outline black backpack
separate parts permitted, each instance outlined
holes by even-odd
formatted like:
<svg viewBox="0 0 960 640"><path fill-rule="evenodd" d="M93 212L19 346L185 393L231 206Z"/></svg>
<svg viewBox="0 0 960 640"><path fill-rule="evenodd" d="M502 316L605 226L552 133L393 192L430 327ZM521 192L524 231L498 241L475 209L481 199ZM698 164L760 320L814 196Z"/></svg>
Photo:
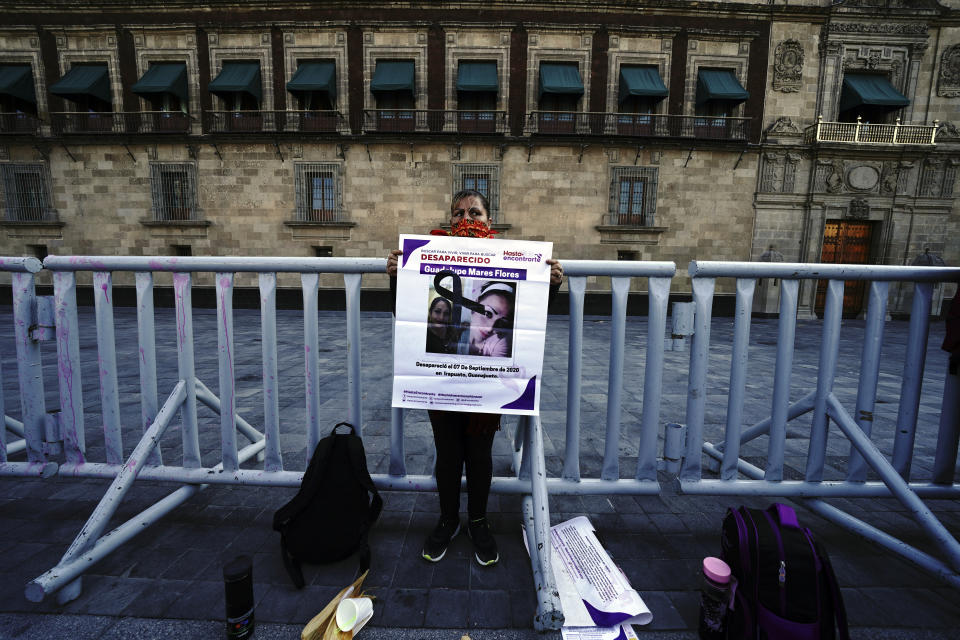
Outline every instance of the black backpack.
<svg viewBox="0 0 960 640"><path fill-rule="evenodd" d="M273 529L281 533L281 548L284 565L297 589L305 586L300 562L323 564L338 561L360 551L360 574L369 568L370 560L368 533L380 514L383 502L368 472L362 440L349 423L341 422L334 427L330 435L319 441L304 476L298 493L274 514ZM351 433L336 433L340 426L347 426Z"/></svg>
<svg viewBox="0 0 960 640"><path fill-rule="evenodd" d="M800 526L795 511L787 505L776 503L764 510L742 507L729 509L723 523L721 543L723 560L727 562L738 583L735 591L733 608L728 614L728 637L746 640L850 640L842 596L826 550L814 537L810 529Z"/></svg>

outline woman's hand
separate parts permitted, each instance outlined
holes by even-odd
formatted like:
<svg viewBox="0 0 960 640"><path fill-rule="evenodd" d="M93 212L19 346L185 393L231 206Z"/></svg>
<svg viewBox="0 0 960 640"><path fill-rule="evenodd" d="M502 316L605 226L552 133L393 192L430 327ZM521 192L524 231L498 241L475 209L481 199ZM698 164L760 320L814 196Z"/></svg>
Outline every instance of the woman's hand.
<svg viewBox="0 0 960 640"><path fill-rule="evenodd" d="M391 276L396 277L398 269L398 258L403 252L399 249L393 249L390 253L387 259L386 273Z"/></svg>
<svg viewBox="0 0 960 640"><path fill-rule="evenodd" d="M557 260L551 259L546 261L551 266L550 277L550 284L557 285L561 284L563 277L563 269L561 263Z"/></svg>

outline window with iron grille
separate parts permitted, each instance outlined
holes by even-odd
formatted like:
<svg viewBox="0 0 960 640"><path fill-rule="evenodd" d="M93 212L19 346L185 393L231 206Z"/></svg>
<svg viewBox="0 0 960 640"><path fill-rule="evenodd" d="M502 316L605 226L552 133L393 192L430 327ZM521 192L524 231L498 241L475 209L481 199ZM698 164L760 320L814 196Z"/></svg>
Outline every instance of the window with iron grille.
<svg viewBox="0 0 960 640"><path fill-rule="evenodd" d="M468 189L478 191L486 197L490 208L489 212L492 223L500 222L499 217L499 166L486 164L454 164L454 176L453 193Z"/></svg>
<svg viewBox="0 0 960 640"><path fill-rule="evenodd" d="M637 167L614 167L610 190L610 207L607 224L619 226L654 226L657 185L657 169Z"/></svg>
<svg viewBox="0 0 960 640"><path fill-rule="evenodd" d="M158 221L182 221L199 219L196 194L196 167L191 163L154 163L150 165L151 171L151 188L153 212L153 220Z"/></svg>
<svg viewBox="0 0 960 640"><path fill-rule="evenodd" d="M46 165L39 163L11 163L9 164L0 164L2 175L4 209L6 213L6 220L19 222L52 221L56 218L52 205L49 174Z"/></svg>
<svg viewBox="0 0 960 640"><path fill-rule="evenodd" d="M340 180L340 165L335 163L303 163L295 163L296 217L297 221L314 222L335 222L343 220L341 187Z"/></svg>

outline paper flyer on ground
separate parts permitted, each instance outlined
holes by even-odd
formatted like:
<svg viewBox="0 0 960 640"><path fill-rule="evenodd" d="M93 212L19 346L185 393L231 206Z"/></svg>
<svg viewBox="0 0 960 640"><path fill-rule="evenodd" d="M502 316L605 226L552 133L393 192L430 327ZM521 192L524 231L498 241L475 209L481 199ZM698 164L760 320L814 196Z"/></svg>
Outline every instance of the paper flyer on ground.
<svg viewBox="0 0 960 640"><path fill-rule="evenodd" d="M551 561L565 619L562 635L567 640L630 640L637 637L630 625L646 625L652 621L652 613L600 543L588 518L581 516L551 527Z"/></svg>
<svg viewBox="0 0 960 640"><path fill-rule="evenodd" d="M399 244L403 252L398 267L394 363L393 407L526 415L538 415L548 299L552 243L439 236L401 235Z"/></svg>

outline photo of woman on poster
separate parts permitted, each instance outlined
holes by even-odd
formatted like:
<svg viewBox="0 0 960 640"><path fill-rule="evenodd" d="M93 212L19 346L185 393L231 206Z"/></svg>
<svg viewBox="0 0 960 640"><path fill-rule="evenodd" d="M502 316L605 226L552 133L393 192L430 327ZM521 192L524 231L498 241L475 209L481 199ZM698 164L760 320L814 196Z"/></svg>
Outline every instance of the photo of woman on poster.
<svg viewBox="0 0 960 640"><path fill-rule="evenodd" d="M471 311L469 331L464 331L461 336L457 351L460 355L470 355L492 357L510 357L512 353L512 336L515 302L515 284L496 281L486 281L480 287L477 302L484 308L484 312Z"/></svg>
<svg viewBox="0 0 960 640"><path fill-rule="evenodd" d="M430 303L428 315L425 352L430 353L455 353L459 335L452 324L452 303L445 298L438 295Z"/></svg>

